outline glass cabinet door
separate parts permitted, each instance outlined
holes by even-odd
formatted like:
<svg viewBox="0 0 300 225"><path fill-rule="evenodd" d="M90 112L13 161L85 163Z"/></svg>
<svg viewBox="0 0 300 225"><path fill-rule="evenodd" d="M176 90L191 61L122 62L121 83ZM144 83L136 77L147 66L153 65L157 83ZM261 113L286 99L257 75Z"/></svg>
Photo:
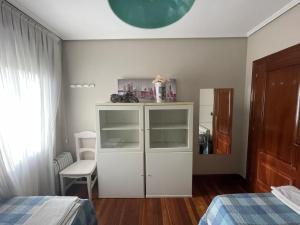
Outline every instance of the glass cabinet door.
<svg viewBox="0 0 300 225"><path fill-rule="evenodd" d="M99 134L99 147L103 150L99 150L107 152L112 151L125 151L129 149L132 151L140 151L143 146L143 116L142 107L130 106L126 107L122 106L121 107L115 106L105 106L98 108L97 115L99 121L97 121L99 128L98 130Z"/></svg>
<svg viewBox="0 0 300 225"><path fill-rule="evenodd" d="M191 141L192 125L192 113L190 105L184 105L182 106L146 106L145 111L145 117L146 135L145 139L146 143L146 150L151 151L189 151L192 145Z"/></svg>

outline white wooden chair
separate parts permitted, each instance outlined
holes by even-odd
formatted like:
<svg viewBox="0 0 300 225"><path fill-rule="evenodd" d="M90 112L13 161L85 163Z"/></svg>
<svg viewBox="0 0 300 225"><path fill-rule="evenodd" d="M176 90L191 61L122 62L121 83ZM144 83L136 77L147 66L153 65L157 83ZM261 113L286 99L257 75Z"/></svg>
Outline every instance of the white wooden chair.
<svg viewBox="0 0 300 225"><path fill-rule="evenodd" d="M59 173L60 175L61 194L65 196L65 191L74 183L81 183L87 184L88 196L91 201L92 199L92 189L97 179L96 168L96 133L89 131L85 131L74 134L75 138L76 148L77 161L66 168ZM91 148L92 147L83 147L84 140L89 140L92 139L95 141L95 145ZM93 152L93 159L91 160L82 159L84 154ZM64 182L64 178L70 178L74 179L69 185L65 186ZM77 181L81 178L86 178L86 181ZM95 173L94 179L92 179L92 175Z"/></svg>

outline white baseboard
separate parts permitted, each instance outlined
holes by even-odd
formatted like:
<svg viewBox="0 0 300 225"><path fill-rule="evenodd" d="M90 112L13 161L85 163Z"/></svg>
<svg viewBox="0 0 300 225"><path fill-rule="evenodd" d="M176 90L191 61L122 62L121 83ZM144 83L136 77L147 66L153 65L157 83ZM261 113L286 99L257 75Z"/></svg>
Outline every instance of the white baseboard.
<svg viewBox="0 0 300 225"><path fill-rule="evenodd" d="M146 195L146 198L190 198L193 196L191 195Z"/></svg>
<svg viewBox="0 0 300 225"><path fill-rule="evenodd" d="M129 198L145 198L145 196L143 195L98 195L98 198L126 198L124 199Z"/></svg>

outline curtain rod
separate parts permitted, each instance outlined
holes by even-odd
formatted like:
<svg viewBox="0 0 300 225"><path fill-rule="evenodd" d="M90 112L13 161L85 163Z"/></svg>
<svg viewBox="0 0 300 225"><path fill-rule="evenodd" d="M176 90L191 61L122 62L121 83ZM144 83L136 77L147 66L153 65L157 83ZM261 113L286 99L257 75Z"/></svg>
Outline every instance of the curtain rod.
<svg viewBox="0 0 300 225"><path fill-rule="evenodd" d="M16 11L18 13L25 19L34 26L38 27L42 31L44 31L51 35L60 40L62 40L62 39L59 35L54 32L50 30L40 23L24 12L16 6L6 0L0 0L1 8L4 6L10 7L11 9Z"/></svg>

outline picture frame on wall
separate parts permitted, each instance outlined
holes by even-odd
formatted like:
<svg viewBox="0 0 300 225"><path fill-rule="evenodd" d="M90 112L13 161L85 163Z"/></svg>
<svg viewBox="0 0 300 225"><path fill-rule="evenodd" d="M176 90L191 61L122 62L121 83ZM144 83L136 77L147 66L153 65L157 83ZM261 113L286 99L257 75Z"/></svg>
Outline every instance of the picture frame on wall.
<svg viewBox="0 0 300 225"><path fill-rule="evenodd" d="M118 79L118 93L119 95L123 95L128 92L132 92L139 100L141 102L148 102L155 101L155 87L153 83L152 82L153 79ZM169 102L175 102L176 100L177 93L176 92L176 79L169 79L165 86L166 86L166 101Z"/></svg>

